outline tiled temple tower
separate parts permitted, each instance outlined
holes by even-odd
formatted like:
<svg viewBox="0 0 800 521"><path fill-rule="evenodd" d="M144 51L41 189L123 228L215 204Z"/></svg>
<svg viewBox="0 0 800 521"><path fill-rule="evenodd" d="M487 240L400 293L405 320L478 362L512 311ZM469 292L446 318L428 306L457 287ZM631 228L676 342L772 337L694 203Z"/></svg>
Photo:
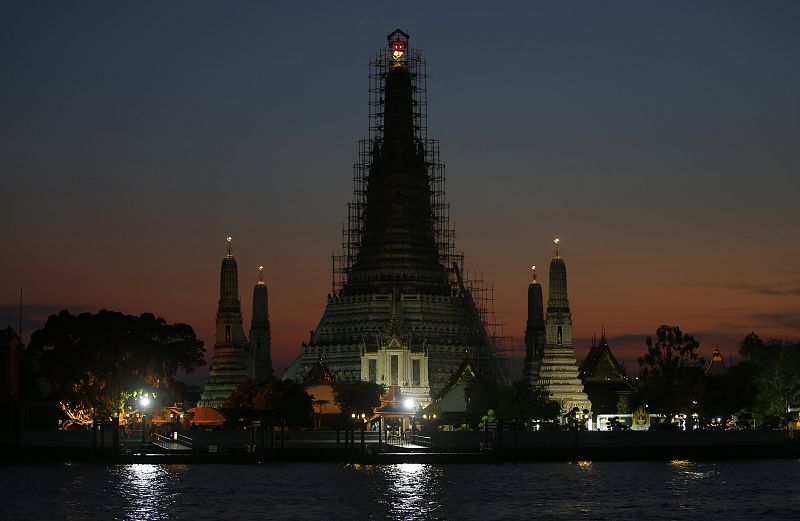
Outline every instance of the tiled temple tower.
<svg viewBox="0 0 800 521"><path fill-rule="evenodd" d="M384 348L389 337L414 353L427 353L429 391L435 395L445 386L468 353L485 377L495 379L500 373L492 343L469 289L462 279L463 256L455 251L448 216L449 209L443 198L443 167L438 160L438 143L426 137L425 63L420 52L408 47L408 34L398 30L389 35L387 47L379 51L372 63L370 138L361 141L359 161L355 166L355 199L349 206L348 224L344 232L344 254L334 257L334 284L323 315L308 344L303 345L299 360L301 373L310 370L321 356L340 381L362 379L362 355Z"/></svg>
<svg viewBox="0 0 800 521"><path fill-rule="evenodd" d="M539 365L546 340L546 332L542 291L541 285L537 282L536 267L532 266L533 278L528 287L528 315L524 337L526 350L523 371L523 376L534 384L538 381Z"/></svg>
<svg viewBox="0 0 800 521"><path fill-rule="evenodd" d="M549 289L546 326L546 341L539 363L537 384L543 386L545 390L551 393L551 399L561 404L562 413L567 413L576 406L580 410L591 410L591 403L583 390L583 383L579 380L572 338L572 321L567 292L567 278L565 261L560 257L559 239L555 239L556 248L555 257L551 260L549 276Z"/></svg>
<svg viewBox="0 0 800 521"><path fill-rule="evenodd" d="M270 355L270 333L268 313L267 288L263 280L263 269L259 268L259 280L254 289L253 308L253 315L251 323L251 337L249 341L244 333L240 299L238 289L238 266L233 253L231 237L228 237L227 253L222 262L220 274L220 295L216 317L216 329L213 359L206 384L198 405L209 407L220 407L240 384L249 379L263 381L272 378L272 367Z"/></svg>
<svg viewBox="0 0 800 521"><path fill-rule="evenodd" d="M273 378L273 370L271 358L271 335L268 306L268 289L263 276L263 266L259 266L259 277L253 291L253 313L251 321L249 346L253 361L252 368L252 379L259 381L265 381Z"/></svg>

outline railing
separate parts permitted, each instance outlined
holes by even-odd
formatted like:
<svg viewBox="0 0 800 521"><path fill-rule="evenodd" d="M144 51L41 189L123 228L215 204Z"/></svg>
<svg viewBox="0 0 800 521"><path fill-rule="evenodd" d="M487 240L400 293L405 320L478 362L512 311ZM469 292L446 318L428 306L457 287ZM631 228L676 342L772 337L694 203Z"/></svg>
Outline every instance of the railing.
<svg viewBox="0 0 800 521"><path fill-rule="evenodd" d="M420 446L431 447L432 443L430 436L424 436L413 434L415 435L409 435L407 436L409 443Z"/></svg>
<svg viewBox="0 0 800 521"><path fill-rule="evenodd" d="M386 442L388 445L392 445L400 447L408 447L412 446L423 447L432 447L432 441L430 436L425 436L407 433L404 435L387 433L386 438Z"/></svg>
<svg viewBox="0 0 800 521"><path fill-rule="evenodd" d="M192 439L186 436L178 434L175 434L171 437L158 433L153 433L151 437L154 444L166 450L178 450L180 451L193 450L194 445Z"/></svg>

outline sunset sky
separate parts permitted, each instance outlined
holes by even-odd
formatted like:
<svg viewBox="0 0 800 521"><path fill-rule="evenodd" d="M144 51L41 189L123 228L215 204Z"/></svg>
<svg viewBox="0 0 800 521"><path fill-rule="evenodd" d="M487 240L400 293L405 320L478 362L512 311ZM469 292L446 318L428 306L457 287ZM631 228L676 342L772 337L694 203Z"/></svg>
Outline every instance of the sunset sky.
<svg viewBox="0 0 800 521"><path fill-rule="evenodd" d="M467 268L495 286L495 311L518 346L523 332L530 265L537 264L545 285L554 236L559 235L567 267L578 360L585 356L590 338L605 325L612 348L634 373L645 341L662 324L674 324L701 340L701 354L708 357L716 344L727 357L746 333L797 340L800 332L800 3L791 1L571 2L10 2L0 1L0 171L4 204L0 240L0 326L17 326L19 287L24 286L24 339L57 310L147 312L192 325L211 351L225 236L233 236L247 325L258 264L263 264L270 293L273 359L279 375L320 320L330 288L330 254L339 250L358 142L368 131L368 62L396 26L407 31L428 60L429 136L440 140L457 247L465 252ZM207 367L193 379L202 384Z"/></svg>

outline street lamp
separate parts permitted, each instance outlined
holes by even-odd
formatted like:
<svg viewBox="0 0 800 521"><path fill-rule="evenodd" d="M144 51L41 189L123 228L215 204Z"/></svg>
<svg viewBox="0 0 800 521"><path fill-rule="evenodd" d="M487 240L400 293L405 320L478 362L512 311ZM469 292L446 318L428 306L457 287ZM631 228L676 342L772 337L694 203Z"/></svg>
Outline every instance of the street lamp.
<svg viewBox="0 0 800 521"><path fill-rule="evenodd" d="M409 396L404 402L404 406L410 413L409 417L411 429L411 435L413 436L415 433L415 416L414 416L416 405L415 400Z"/></svg>
<svg viewBox="0 0 800 521"><path fill-rule="evenodd" d="M145 395L140 398L139 402L142 409L142 433L141 442L144 444L146 441L146 409L149 405L151 401L149 396Z"/></svg>

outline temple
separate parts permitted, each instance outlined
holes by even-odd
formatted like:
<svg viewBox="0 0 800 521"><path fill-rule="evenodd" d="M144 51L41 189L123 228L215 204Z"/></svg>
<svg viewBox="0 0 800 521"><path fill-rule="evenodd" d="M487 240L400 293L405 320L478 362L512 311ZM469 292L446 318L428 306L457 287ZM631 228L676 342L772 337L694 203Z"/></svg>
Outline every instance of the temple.
<svg viewBox="0 0 800 521"><path fill-rule="evenodd" d="M259 267L259 279L254 289L253 300L253 311L249 342L244 333L240 299L238 289L238 266L233 254L232 239L227 237L227 252L222 262L220 274L220 294L216 319L216 329L213 359L207 382L198 405L208 407L220 407L240 384L249 379L263 381L272 378L272 367L270 349L270 330L268 312L268 291L263 278L263 267Z"/></svg>
<svg viewBox="0 0 800 521"><path fill-rule="evenodd" d="M354 199L349 205L347 226L344 231L343 254L333 257L333 286L322 318L298 356L298 376L310 370L322 357L339 381L367 379L389 386L395 384L424 404L445 387L468 351L476 369L487 378L498 378L501 373L489 333L463 272L463 255L455 251L444 193L443 167L438 159L438 142L427 138L426 119L425 62L420 52L409 47L407 34L397 29L388 36L388 45L379 51L371 64L370 137L360 142L359 161L355 164Z"/></svg>
<svg viewBox="0 0 800 521"><path fill-rule="evenodd" d="M583 385L579 379L574 352L572 336L572 321L568 298L566 265L560 254L558 237L554 241L556 247L555 255L550 264L549 279L549 289L546 324L545 344L538 362L538 372L534 383L541 386L551 394L551 399L561 404L562 415L568 413L576 407L580 411L591 411L592 405L583 389Z"/></svg>
<svg viewBox="0 0 800 521"><path fill-rule="evenodd" d="M727 369L724 362L723 358L718 348L716 346L713 352L711 360L706 368L704 372L706 376L718 376L723 375L727 373Z"/></svg>
<svg viewBox="0 0 800 521"><path fill-rule="evenodd" d="M587 356L579 369L579 377L584 385L584 389L590 400L595 414L613 414L618 413L617 405L621 396L633 394L637 390L630 382L622 366L613 354L607 340L604 326L598 343L593 341Z"/></svg>

